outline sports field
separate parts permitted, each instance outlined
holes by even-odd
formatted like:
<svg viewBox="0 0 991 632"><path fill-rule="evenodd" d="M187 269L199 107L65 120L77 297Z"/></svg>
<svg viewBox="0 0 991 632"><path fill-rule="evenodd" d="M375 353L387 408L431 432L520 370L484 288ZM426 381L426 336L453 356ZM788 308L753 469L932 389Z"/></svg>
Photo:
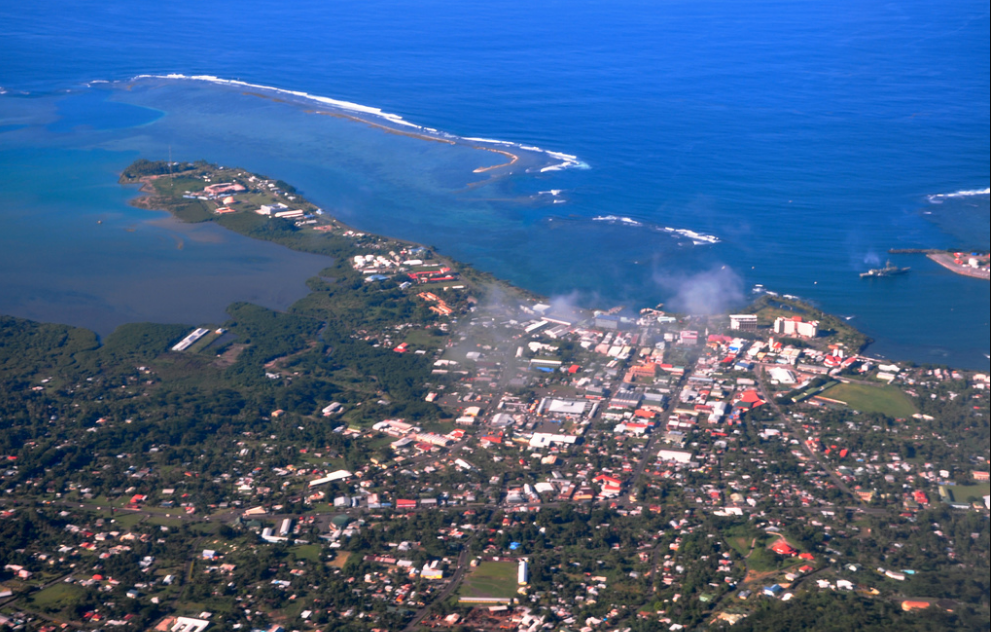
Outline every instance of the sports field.
<svg viewBox="0 0 991 632"><path fill-rule="evenodd" d="M517 593L517 580L518 564L514 562L482 562L473 569L465 579L460 589L459 594L464 597L514 597Z"/></svg>
<svg viewBox="0 0 991 632"><path fill-rule="evenodd" d="M894 418L906 418L917 412L915 407L908 395L896 387L884 385L877 386L847 383L843 383L830 388L821 394L825 397L844 402L849 408L863 412L869 413L878 412Z"/></svg>

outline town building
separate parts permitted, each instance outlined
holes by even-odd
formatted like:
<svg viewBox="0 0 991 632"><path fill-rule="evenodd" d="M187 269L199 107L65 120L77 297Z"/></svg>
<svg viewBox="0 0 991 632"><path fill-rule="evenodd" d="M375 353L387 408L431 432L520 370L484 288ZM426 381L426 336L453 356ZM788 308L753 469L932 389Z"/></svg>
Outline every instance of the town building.
<svg viewBox="0 0 991 632"><path fill-rule="evenodd" d="M731 330L750 331L757 331L758 327L756 315L746 314L738 314L734 315L730 315Z"/></svg>
<svg viewBox="0 0 991 632"><path fill-rule="evenodd" d="M799 316L789 318L781 317L776 318L774 325L774 333L787 336L797 336L807 338L815 338L818 334L819 321L805 321Z"/></svg>

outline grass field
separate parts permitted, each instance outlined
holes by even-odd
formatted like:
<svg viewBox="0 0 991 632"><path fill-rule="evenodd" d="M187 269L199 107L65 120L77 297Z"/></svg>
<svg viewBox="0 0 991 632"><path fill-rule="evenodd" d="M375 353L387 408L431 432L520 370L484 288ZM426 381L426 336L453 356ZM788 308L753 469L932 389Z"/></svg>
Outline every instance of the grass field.
<svg viewBox="0 0 991 632"><path fill-rule="evenodd" d="M140 513L128 513L124 514L117 514L115 517L115 524L122 528L127 529L133 528L142 521L143 517Z"/></svg>
<svg viewBox="0 0 991 632"><path fill-rule="evenodd" d="M409 343L413 348L413 350L420 349L428 349L426 350L438 349L447 341L447 337L434 335L428 331L420 329L411 329L405 338L405 342Z"/></svg>
<svg viewBox="0 0 991 632"><path fill-rule="evenodd" d="M315 562L319 561L322 550L322 547L318 544L305 544L293 548L292 553L293 557L298 560L306 560Z"/></svg>
<svg viewBox="0 0 991 632"><path fill-rule="evenodd" d="M722 534L728 544L738 552L742 556L746 557L754 547L759 546L763 534L754 529L748 524L737 524L722 530Z"/></svg>
<svg viewBox="0 0 991 632"><path fill-rule="evenodd" d="M767 572L777 569L778 559L778 555L766 548L755 548L746 559L747 568L759 572Z"/></svg>
<svg viewBox="0 0 991 632"><path fill-rule="evenodd" d="M177 528L186 523L177 517L154 516L147 519L145 523L160 526L164 526L172 528Z"/></svg>
<svg viewBox="0 0 991 632"><path fill-rule="evenodd" d="M78 586L71 584L66 584L60 582L33 595L33 605L40 609L51 613L60 611L73 604L85 594L85 590Z"/></svg>
<svg viewBox="0 0 991 632"><path fill-rule="evenodd" d="M868 413L877 412L896 418L906 418L917 412L910 398L898 388L891 386L872 386L846 383L835 386L822 393L823 396L844 402L849 408Z"/></svg>
<svg viewBox="0 0 991 632"><path fill-rule="evenodd" d="M477 567L473 569L464 581L458 594L465 597L512 597L516 595L518 587L517 578L518 564L514 562L481 562Z"/></svg>
<svg viewBox="0 0 991 632"><path fill-rule="evenodd" d="M948 485L942 487L948 492L952 502L973 502L981 500L986 495L991 494L991 483L981 483L970 485Z"/></svg>

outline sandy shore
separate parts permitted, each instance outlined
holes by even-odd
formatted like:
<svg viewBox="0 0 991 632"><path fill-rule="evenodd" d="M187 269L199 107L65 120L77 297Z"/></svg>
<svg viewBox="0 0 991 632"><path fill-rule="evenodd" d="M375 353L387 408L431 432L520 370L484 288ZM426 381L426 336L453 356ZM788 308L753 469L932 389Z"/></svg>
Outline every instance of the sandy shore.
<svg viewBox="0 0 991 632"><path fill-rule="evenodd" d="M932 253L927 255L927 257L942 266L958 274L974 278L986 280L991 280L991 275L987 269L977 269L964 265L957 265L954 261L954 257L952 254Z"/></svg>
<svg viewBox="0 0 991 632"><path fill-rule="evenodd" d="M483 147L475 145L474 148L504 155L510 159L508 162L490 166L477 168L472 172L477 173L481 173L500 168L510 166L517 162L518 156L507 151Z"/></svg>

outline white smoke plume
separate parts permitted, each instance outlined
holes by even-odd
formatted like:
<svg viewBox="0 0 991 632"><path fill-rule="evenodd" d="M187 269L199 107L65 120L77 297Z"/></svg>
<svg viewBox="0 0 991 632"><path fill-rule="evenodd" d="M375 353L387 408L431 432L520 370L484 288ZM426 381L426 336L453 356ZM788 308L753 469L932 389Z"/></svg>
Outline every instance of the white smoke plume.
<svg viewBox="0 0 991 632"><path fill-rule="evenodd" d="M695 315L707 315L723 313L744 302L743 281L733 270L725 266L691 275L671 275L655 271L653 281L671 297L666 304L666 308L673 311Z"/></svg>

